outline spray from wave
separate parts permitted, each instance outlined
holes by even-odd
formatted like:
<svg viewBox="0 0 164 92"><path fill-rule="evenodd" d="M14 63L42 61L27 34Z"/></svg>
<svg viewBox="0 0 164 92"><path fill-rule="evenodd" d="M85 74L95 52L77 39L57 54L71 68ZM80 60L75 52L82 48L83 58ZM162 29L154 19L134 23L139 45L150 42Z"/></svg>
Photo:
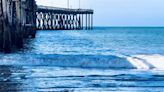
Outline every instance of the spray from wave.
<svg viewBox="0 0 164 92"><path fill-rule="evenodd" d="M132 64L134 64L132 65L139 69L153 69L164 70L164 56L162 55L134 55L136 56L128 57L127 60Z"/></svg>

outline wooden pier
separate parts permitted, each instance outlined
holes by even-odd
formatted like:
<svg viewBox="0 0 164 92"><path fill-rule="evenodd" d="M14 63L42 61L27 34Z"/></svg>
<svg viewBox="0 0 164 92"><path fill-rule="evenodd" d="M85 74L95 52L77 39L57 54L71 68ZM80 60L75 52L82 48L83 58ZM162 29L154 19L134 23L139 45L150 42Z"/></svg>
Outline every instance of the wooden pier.
<svg viewBox="0 0 164 92"><path fill-rule="evenodd" d="M85 28L86 29L92 29L93 27L93 10L89 9L72 9L64 8L50 7L42 6L38 6L37 12L36 13L37 17L36 20L37 18L36 25L37 29L42 30L81 30Z"/></svg>
<svg viewBox="0 0 164 92"><path fill-rule="evenodd" d="M10 53L12 48L22 48L23 46L23 42L24 38L26 38L30 36L33 37L35 37L36 30L35 29L35 22L36 20L34 16L37 14L35 14L36 12L37 7L35 1L36 0L4 0L0 0L0 51L8 53Z"/></svg>
<svg viewBox="0 0 164 92"><path fill-rule="evenodd" d="M85 29L89 30L93 28L93 10L89 9L73 9L61 8L42 6L37 6L35 0L0 0L0 52L10 53L13 47L14 48L22 48L24 39L27 38L32 37L30 38L35 38L36 30L80 30Z"/></svg>

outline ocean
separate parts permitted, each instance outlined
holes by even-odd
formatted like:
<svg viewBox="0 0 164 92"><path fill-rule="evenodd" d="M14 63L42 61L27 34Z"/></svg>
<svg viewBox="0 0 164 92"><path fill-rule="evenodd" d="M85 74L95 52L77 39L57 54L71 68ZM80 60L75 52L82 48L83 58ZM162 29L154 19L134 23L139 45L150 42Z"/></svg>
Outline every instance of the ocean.
<svg viewBox="0 0 164 92"><path fill-rule="evenodd" d="M72 30L68 31L58 30L59 31L51 30L41 30L37 31L36 39L26 39L25 41L24 48L18 50L14 50L11 54L6 54L0 53L0 92L66 92L164 92L164 27L95 27L94 30Z"/></svg>

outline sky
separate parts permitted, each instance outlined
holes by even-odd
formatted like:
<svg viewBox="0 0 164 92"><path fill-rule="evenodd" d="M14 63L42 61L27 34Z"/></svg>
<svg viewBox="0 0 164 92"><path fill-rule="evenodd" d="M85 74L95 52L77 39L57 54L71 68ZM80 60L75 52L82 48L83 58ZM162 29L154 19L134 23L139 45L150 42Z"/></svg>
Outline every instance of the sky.
<svg viewBox="0 0 164 92"><path fill-rule="evenodd" d="M97 26L164 26L164 0L80 0L81 1L80 8L83 8L94 9L94 25ZM66 8L67 6L67 0L36 0L38 5L52 6L57 7L62 7ZM75 8L79 8L79 0L68 0L70 1L70 6L68 7Z"/></svg>

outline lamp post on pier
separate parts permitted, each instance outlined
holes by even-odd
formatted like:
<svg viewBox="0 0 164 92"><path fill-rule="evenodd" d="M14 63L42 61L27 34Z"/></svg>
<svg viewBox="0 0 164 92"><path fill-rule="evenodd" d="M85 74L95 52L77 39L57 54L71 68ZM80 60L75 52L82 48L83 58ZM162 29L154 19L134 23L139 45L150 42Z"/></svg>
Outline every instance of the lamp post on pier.
<svg viewBox="0 0 164 92"><path fill-rule="evenodd" d="M67 0L67 8L69 8L69 0Z"/></svg>
<svg viewBox="0 0 164 92"><path fill-rule="evenodd" d="M81 0L79 0L79 10L81 7Z"/></svg>

